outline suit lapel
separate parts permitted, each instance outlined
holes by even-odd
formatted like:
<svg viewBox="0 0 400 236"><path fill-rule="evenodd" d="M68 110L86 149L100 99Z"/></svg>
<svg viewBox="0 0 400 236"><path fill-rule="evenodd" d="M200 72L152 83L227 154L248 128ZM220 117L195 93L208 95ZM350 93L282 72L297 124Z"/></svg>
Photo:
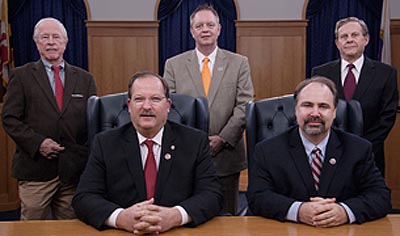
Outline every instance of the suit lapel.
<svg viewBox="0 0 400 236"><path fill-rule="evenodd" d="M216 57L216 60L213 69L212 78L210 88L208 95L209 107L212 104L219 89L224 74L226 70L227 64L226 56L225 55L221 49L218 49Z"/></svg>
<svg viewBox="0 0 400 236"><path fill-rule="evenodd" d="M299 131L298 127L297 129L293 129L289 134L290 135L289 140L289 145L290 149L289 151L294 162L297 168L299 174L310 196L314 196L316 195L316 191L313 183L314 183L313 177L312 177L310 164L309 164L307 155L304 150L306 150L305 149L300 138Z"/></svg>
<svg viewBox="0 0 400 236"><path fill-rule="evenodd" d="M64 91L64 95L62 112L64 112L68 106L71 100L72 94L77 82L76 70L70 66L70 65L65 62L65 74Z"/></svg>
<svg viewBox="0 0 400 236"><path fill-rule="evenodd" d="M195 50L192 50L192 51L187 58L186 65L188 72L190 75L190 79L194 85L194 86L196 89L198 96L205 97L205 93L204 90L201 76L201 72L199 69L199 64Z"/></svg>
<svg viewBox="0 0 400 236"><path fill-rule="evenodd" d="M127 129L126 129L122 135L123 136L122 151L123 155L126 160L127 165L138 192L140 199L146 199L146 191L145 184L143 167L141 159L139 143L135 130L132 125Z"/></svg>
<svg viewBox="0 0 400 236"><path fill-rule="evenodd" d="M320 185L319 191L319 195L323 196L327 196L326 195L329 189L331 183L335 175L336 170L342 156L343 150L341 144L341 143L333 129L331 129L331 132L326 151L323 166L321 173L319 187Z"/></svg>
<svg viewBox="0 0 400 236"><path fill-rule="evenodd" d="M160 157L160 162L158 171L157 175L156 190L155 195L156 199L161 199L164 192L165 183L166 183L170 173L172 165L175 159L176 155L176 148L179 148L175 141L176 141L176 136L174 131L167 121L165 126L162 141L162 147Z"/></svg>
<svg viewBox="0 0 400 236"><path fill-rule="evenodd" d="M356 89L353 96L353 99L359 100L363 98L363 97L367 95L365 94L369 86L373 84L373 82L375 75L375 67L371 61L366 57L365 56L364 64L361 70L360 75Z"/></svg>
<svg viewBox="0 0 400 236"><path fill-rule="evenodd" d="M32 68L32 73L34 78L37 82L43 91L44 94L52 105L54 109L58 112L58 105L57 105L53 90L52 89L47 75L46 70L41 60L38 60Z"/></svg>
<svg viewBox="0 0 400 236"><path fill-rule="evenodd" d="M336 62L332 64L330 70L332 71L328 73L333 76L330 79L335 83L339 97L340 98L344 98L344 89L342 84L341 73L341 60L337 60Z"/></svg>

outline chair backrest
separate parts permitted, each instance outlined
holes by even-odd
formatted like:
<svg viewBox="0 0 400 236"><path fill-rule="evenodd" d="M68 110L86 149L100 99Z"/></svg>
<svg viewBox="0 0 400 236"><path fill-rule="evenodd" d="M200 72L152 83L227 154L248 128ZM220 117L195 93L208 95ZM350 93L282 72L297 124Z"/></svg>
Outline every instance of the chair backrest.
<svg viewBox="0 0 400 236"><path fill-rule="evenodd" d="M295 102L292 94L284 96L269 98L247 104L246 109L246 133L247 151L249 166L251 165L255 146L261 140L275 136L283 132L293 126L297 124L295 113ZM337 113L333 125L338 128L361 136L363 133L363 117L360 103L354 100L346 101L339 99L337 107Z"/></svg>
<svg viewBox="0 0 400 236"><path fill-rule="evenodd" d="M127 105L128 96L126 91L125 93L121 93L106 95L101 97L93 96L88 99L87 112L88 133L89 145L91 145L93 138L98 133L113 128L119 127L131 121ZM170 98L172 101L171 109L168 116L168 120L174 121L186 125L202 130L208 133L209 123L209 115L207 99L202 97L196 98L180 94L170 94Z"/></svg>

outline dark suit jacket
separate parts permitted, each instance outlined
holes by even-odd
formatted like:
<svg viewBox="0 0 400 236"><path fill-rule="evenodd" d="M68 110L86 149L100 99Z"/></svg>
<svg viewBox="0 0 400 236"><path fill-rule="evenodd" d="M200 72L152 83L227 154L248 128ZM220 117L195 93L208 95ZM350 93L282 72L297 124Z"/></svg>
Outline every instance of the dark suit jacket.
<svg viewBox="0 0 400 236"><path fill-rule="evenodd" d="M96 86L92 75L81 69L65 63L65 83L63 107L61 113L58 109L54 94L51 88L43 63L39 60L14 69L11 73L7 94L7 99L3 107L2 119L5 131L11 136L17 146L12 165L12 176L20 180L35 181L48 181L59 175L62 182L71 183L76 182L84 168L88 157L86 117L86 106L88 97L96 94ZM52 160L45 159L38 151L41 143L48 137L60 143L66 150L57 158Z"/></svg>
<svg viewBox="0 0 400 236"><path fill-rule="evenodd" d="M373 143L373 150L378 167L381 171L384 167L384 150L383 146L384 142L395 122L398 103L397 72L396 69L390 66L370 59L366 57L363 65L353 99L359 101L362 107L364 124L364 137ZM340 59L320 66L313 68L312 75L322 75L332 80L336 85L338 92L339 98L344 99L344 91L341 80L341 64Z"/></svg>
<svg viewBox="0 0 400 236"><path fill-rule="evenodd" d="M238 173L246 167L246 162L244 148L243 134L245 122L245 105L253 99L253 88L248 61L246 57L222 49L218 49L214 66L208 98L208 102L210 115L210 124L209 135L219 135L225 139L229 145L220 151L213 159L215 165L219 176L225 176ZM194 97L205 97L198 60L195 50L190 50L167 60L165 66L164 78L166 79L171 93L185 94Z"/></svg>
<svg viewBox="0 0 400 236"><path fill-rule="evenodd" d="M96 136L86 169L82 175L72 204L78 217L83 221L99 229L104 227L103 223L117 207L127 208L139 202L146 200L146 193L144 175L140 153L140 149L136 131L131 123L118 128L101 133ZM177 205L182 206L193 219L192 225L197 225L213 217L221 210L222 196L216 173L211 160L207 135L203 132L172 122L166 122L162 142L162 146L155 193L155 204L170 207ZM164 158L168 153L172 158L168 160Z"/></svg>
<svg viewBox="0 0 400 236"><path fill-rule="evenodd" d="M263 141L256 145L255 152L255 163L249 177L248 198L250 209L254 214L283 221L292 203L296 200L306 202L311 197L319 196L326 198L336 197L337 201L345 203L355 215L357 223L361 223L385 216L391 208L390 190L386 186L383 178L374 163L371 144L366 140L354 135L337 130L332 129L328 142L319 184L320 188L318 192L314 188L310 164L301 140L298 127L294 127L280 135ZM337 161L332 165L329 160L333 158Z"/></svg>

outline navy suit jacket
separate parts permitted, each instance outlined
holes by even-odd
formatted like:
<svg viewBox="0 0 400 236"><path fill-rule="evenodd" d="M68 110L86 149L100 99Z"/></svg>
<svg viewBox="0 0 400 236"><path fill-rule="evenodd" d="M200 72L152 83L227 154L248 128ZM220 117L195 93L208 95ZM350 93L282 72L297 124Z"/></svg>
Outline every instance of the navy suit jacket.
<svg viewBox="0 0 400 236"><path fill-rule="evenodd" d="M118 208L127 208L139 202L146 200L146 190L138 137L133 125L130 123L119 128L101 133L96 135L86 169L82 175L72 204L78 217L83 221L99 229L104 227L103 222ZM191 226L200 224L218 214L222 205L222 196L215 169L211 161L208 138L206 133L169 121L165 125L162 143L162 147L156 185L155 197L155 204L168 207L179 205L183 207L192 218ZM170 160L164 157L169 154Z"/></svg>
<svg viewBox="0 0 400 236"><path fill-rule="evenodd" d="M255 163L249 177L248 198L249 206L253 214L284 221L290 207L294 201L308 202L310 197L336 198L338 202L343 202L351 209L355 216L357 223L361 223L385 216L391 208L390 191L387 187L382 176L374 164L371 143L357 136L337 130L332 128L326 150L319 186L319 191L315 191L310 165L301 140L298 127L294 127L280 135L263 141L257 144L255 150ZM336 159L336 164L329 160Z"/></svg>
<svg viewBox="0 0 400 236"><path fill-rule="evenodd" d="M397 73L396 69L388 65L370 59L366 57L362 68L357 86L352 99L359 101L361 105L363 113L364 129L363 136L373 143L373 150L378 167L382 170L384 169L384 142L395 122L398 103ZM338 60L313 68L312 75L319 75L324 76L332 80L336 85L339 98L344 99L344 91L341 80L341 61Z"/></svg>

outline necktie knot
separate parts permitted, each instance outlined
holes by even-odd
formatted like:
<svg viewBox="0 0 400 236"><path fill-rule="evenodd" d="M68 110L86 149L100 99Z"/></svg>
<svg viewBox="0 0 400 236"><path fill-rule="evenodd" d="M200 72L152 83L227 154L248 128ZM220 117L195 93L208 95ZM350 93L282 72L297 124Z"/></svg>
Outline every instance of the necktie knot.
<svg viewBox="0 0 400 236"><path fill-rule="evenodd" d="M206 57L203 59L203 63L208 63L210 61L208 57Z"/></svg>
<svg viewBox="0 0 400 236"><path fill-rule="evenodd" d="M144 143L147 147L149 152L152 151L153 146L154 142L152 140L146 139L148 140L144 141Z"/></svg>
<svg viewBox="0 0 400 236"><path fill-rule="evenodd" d="M316 154L320 155L320 149L317 147L315 147L312 151L313 154Z"/></svg>
<svg viewBox="0 0 400 236"><path fill-rule="evenodd" d="M355 68L354 64L349 64L347 65L348 69L349 70L353 70L351 69Z"/></svg>
<svg viewBox="0 0 400 236"><path fill-rule="evenodd" d="M61 66L52 65L51 67L53 71L57 74L59 74L60 70L61 70Z"/></svg>

